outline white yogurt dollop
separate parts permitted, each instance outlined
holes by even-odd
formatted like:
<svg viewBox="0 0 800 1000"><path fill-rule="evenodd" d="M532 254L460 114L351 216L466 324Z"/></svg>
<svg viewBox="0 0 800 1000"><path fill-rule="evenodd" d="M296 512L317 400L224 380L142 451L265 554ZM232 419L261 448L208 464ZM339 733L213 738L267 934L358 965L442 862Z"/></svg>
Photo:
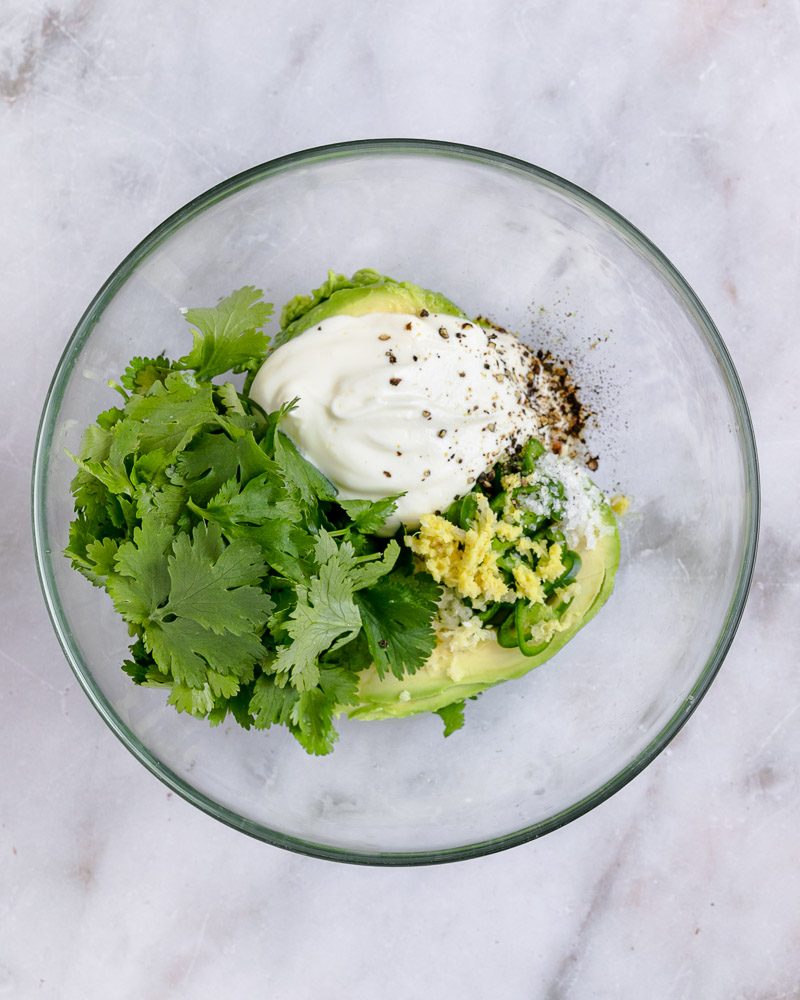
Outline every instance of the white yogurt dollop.
<svg viewBox="0 0 800 1000"><path fill-rule="evenodd" d="M297 397L300 403L281 425L303 455L336 485L342 499L376 499L403 492L391 529L401 522L414 528L422 515L444 509L456 497L467 492L478 477L517 441L542 433L532 396L531 352L511 334L489 330L454 316L375 313L357 317L333 315L275 350L258 371L249 395L268 412Z"/></svg>

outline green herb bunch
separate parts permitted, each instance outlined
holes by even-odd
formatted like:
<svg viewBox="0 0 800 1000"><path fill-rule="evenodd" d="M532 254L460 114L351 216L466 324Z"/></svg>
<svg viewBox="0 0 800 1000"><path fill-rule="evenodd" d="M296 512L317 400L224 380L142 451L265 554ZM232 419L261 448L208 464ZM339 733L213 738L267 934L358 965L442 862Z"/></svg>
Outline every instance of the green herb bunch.
<svg viewBox="0 0 800 1000"><path fill-rule="evenodd" d="M280 425L297 400L267 415L228 381L212 381L224 373L244 373L246 386L267 356L271 340L262 330L273 312L258 289L244 286L211 308L188 310L194 347L180 359L136 357L115 386L125 402L100 414L83 436L72 486L76 512L66 552L76 570L107 592L134 640L123 668L136 684L167 688L170 705L219 725L230 713L244 728L284 725L310 754L329 754L337 738L333 717L358 703L359 672L373 664L379 676L412 674L424 664L436 643L432 624L441 590L427 574L415 572L405 546L377 534L395 509L396 496L377 501L337 499L336 487L301 455Z"/></svg>

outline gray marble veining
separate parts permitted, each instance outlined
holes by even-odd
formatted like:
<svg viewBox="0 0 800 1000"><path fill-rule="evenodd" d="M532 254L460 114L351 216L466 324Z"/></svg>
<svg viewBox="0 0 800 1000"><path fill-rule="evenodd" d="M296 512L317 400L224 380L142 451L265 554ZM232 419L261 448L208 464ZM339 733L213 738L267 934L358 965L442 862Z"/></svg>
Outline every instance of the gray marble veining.
<svg viewBox="0 0 800 1000"><path fill-rule="evenodd" d="M800 440L796 426L800 298L800 123L800 5L794 0L673 0L637 5L580 2L342 3L236 0L227 4L102 0L5 0L0 9L0 278L4 333L0 474L3 490L0 644L0 760L0 997L304 997L625 998L776 1000L800 997L798 822L800 818L800 552L796 538ZM137 240L190 197L238 170L285 152L330 141L380 135L446 138L502 150L552 169L596 193L640 226L686 275L721 328L748 393L759 443L765 501L762 544L751 600L729 658L703 703L670 748L632 784L585 818L537 843L479 861L425 870L354 869L292 856L225 829L173 796L127 754L93 711L66 666L44 611L32 562L28 507L30 463L41 401L65 341L97 287Z"/></svg>

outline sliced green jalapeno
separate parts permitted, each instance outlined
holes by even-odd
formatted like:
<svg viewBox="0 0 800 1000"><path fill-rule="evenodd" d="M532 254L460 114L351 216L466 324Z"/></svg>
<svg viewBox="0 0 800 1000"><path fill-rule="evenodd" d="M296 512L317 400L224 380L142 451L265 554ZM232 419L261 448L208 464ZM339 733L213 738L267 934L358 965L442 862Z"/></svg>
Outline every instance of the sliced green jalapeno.
<svg viewBox="0 0 800 1000"><path fill-rule="evenodd" d="M523 447L520 454L521 464L521 469L524 474L531 474L534 470L536 459L544 453L545 449L543 444L538 439L531 437Z"/></svg>
<svg viewBox="0 0 800 1000"><path fill-rule="evenodd" d="M510 607L509 613L497 631L497 641L500 646L506 648L513 648L518 646L515 618L516 608L525 602L519 601L514 606Z"/></svg>
<svg viewBox="0 0 800 1000"><path fill-rule="evenodd" d="M532 642L531 631L536 624L552 618L553 614L552 610L543 604L535 604L531 605L524 602L517 602L514 615L517 644L524 655L533 656L543 652L549 644L550 640L537 643Z"/></svg>

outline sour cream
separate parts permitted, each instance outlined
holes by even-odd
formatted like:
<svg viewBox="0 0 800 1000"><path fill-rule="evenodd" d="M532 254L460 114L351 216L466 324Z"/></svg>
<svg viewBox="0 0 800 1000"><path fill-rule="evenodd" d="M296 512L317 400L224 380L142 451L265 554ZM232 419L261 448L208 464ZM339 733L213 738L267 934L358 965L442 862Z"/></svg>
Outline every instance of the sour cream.
<svg viewBox="0 0 800 1000"><path fill-rule="evenodd" d="M533 355L514 335L485 328L457 317L433 314L417 315L374 313L357 317L333 315L275 350L262 365L251 387L251 397L268 412L297 397L300 403L281 425L303 455L334 483L343 499L375 499L402 492L390 529L401 522L414 528L423 514L441 510L470 489L476 479L517 442L542 432L535 404Z"/></svg>

